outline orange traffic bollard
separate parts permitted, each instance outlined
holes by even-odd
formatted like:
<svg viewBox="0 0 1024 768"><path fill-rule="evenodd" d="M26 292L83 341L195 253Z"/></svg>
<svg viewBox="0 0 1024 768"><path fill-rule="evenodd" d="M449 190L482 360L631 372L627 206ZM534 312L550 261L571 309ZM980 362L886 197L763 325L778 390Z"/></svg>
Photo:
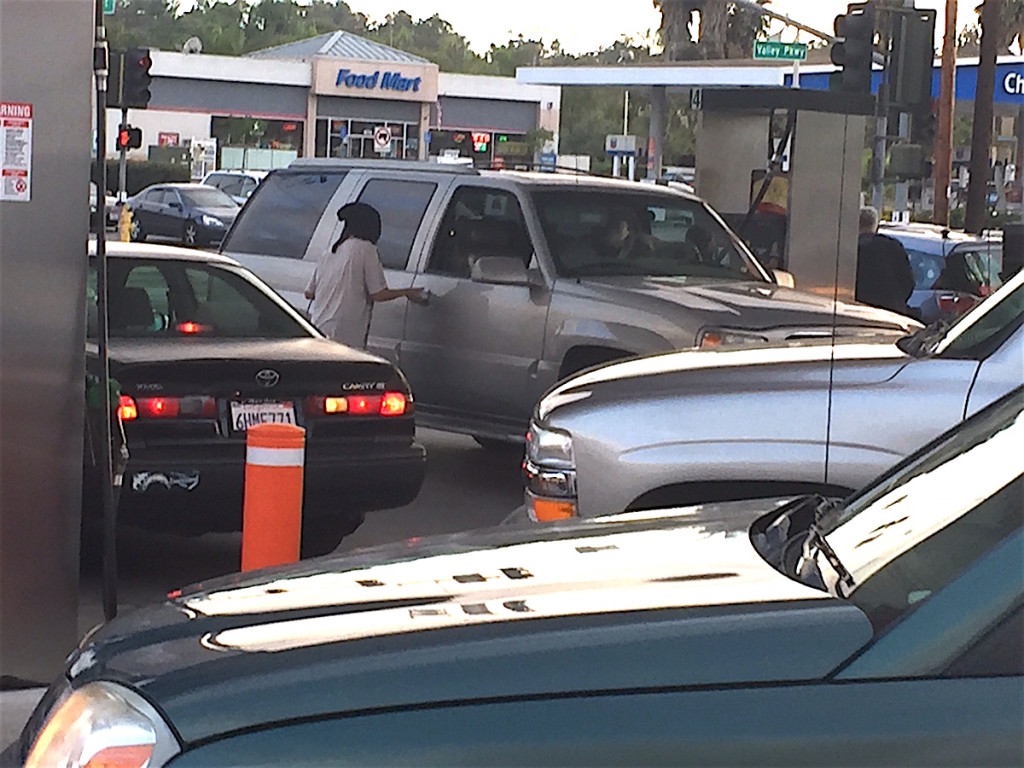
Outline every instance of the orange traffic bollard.
<svg viewBox="0 0 1024 768"><path fill-rule="evenodd" d="M300 550L305 438L305 429L287 424L262 424L250 427L247 432L247 449L243 514L241 568L243 572L298 561Z"/></svg>

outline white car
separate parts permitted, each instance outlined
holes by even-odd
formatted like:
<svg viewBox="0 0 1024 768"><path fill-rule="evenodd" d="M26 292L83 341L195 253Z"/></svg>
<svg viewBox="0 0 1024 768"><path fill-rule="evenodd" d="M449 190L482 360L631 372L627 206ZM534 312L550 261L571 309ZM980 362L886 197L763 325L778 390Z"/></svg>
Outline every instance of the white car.
<svg viewBox="0 0 1024 768"><path fill-rule="evenodd" d="M266 171L240 170L223 170L211 172L204 177L201 183L216 187L234 199L239 205L243 205L267 175Z"/></svg>

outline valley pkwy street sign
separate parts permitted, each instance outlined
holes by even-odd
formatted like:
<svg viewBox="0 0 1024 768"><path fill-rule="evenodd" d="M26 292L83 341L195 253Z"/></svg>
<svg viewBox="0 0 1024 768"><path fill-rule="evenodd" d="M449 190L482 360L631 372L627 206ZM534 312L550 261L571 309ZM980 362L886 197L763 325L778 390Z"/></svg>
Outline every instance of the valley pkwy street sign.
<svg viewBox="0 0 1024 768"><path fill-rule="evenodd" d="M785 43L769 41L755 41L754 48L754 59L767 60L805 61L807 57L808 45L801 43Z"/></svg>

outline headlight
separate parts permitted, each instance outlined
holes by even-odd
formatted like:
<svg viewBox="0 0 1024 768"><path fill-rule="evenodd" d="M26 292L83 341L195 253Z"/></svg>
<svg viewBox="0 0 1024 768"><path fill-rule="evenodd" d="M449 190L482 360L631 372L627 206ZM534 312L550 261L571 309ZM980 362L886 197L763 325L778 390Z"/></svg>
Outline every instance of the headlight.
<svg viewBox="0 0 1024 768"><path fill-rule="evenodd" d="M215 217L208 215L204 215L201 217L201 221L204 226L215 228L223 228L224 224L221 220Z"/></svg>
<svg viewBox="0 0 1024 768"><path fill-rule="evenodd" d="M526 438L526 453L528 461L544 468L575 469L572 438L570 434L561 430L541 427L532 422Z"/></svg>
<svg viewBox="0 0 1024 768"><path fill-rule="evenodd" d="M57 703L37 736L26 761L25 768L51 768L55 766L72 766L84 768L159 768L180 752L180 746L167 725L153 707L142 697L130 690L114 683L97 682L85 685Z"/></svg>
<svg viewBox="0 0 1024 768"><path fill-rule="evenodd" d="M710 328L703 331L698 338L698 346L703 349L713 349L725 346L744 345L768 343L769 338L755 333L725 329Z"/></svg>

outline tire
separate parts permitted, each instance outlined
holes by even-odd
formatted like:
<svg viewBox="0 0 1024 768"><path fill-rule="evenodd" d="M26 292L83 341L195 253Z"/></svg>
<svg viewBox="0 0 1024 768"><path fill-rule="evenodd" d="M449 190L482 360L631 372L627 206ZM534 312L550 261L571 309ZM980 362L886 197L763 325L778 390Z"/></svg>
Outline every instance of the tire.
<svg viewBox="0 0 1024 768"><path fill-rule="evenodd" d="M305 559L327 555L337 549L343 539L355 531L363 522L365 518L364 513L347 513L343 515L332 515L303 520L300 548L300 558Z"/></svg>
<svg viewBox="0 0 1024 768"><path fill-rule="evenodd" d="M196 247L199 243L199 230L197 224L193 221L187 221L184 226L182 238L182 244L188 247Z"/></svg>
<svg viewBox="0 0 1024 768"><path fill-rule="evenodd" d="M147 236L141 224L137 218L133 218L130 231L130 240L134 242L144 242Z"/></svg>

